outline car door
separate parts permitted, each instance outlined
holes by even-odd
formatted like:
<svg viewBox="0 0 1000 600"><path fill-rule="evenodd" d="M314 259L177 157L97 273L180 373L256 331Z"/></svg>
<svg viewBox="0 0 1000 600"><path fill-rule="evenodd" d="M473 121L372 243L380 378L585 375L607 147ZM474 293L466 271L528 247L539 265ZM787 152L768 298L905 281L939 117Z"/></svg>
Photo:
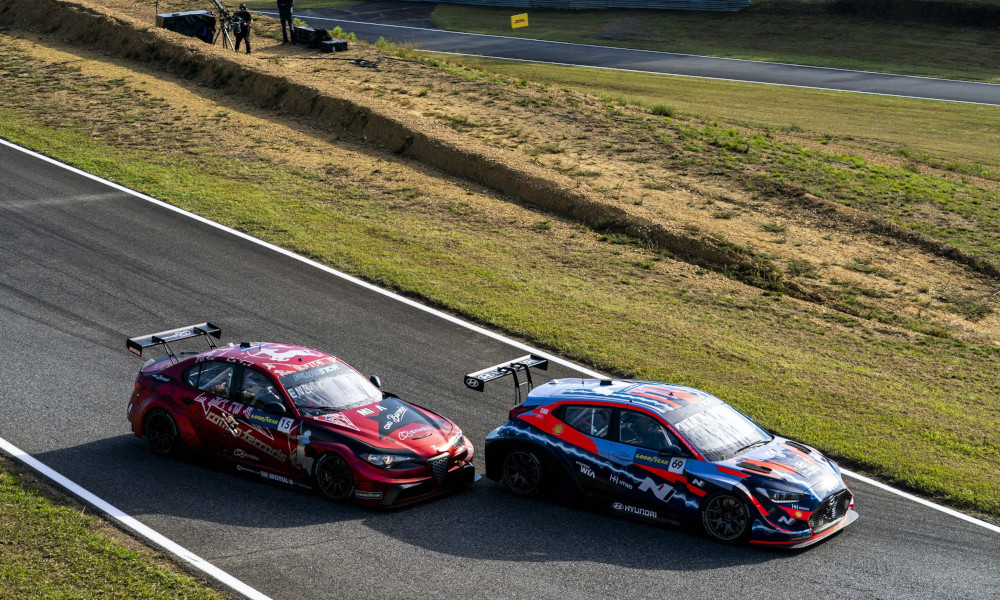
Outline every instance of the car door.
<svg viewBox="0 0 1000 600"><path fill-rule="evenodd" d="M233 436L230 455L236 460L281 473L295 474L289 456L291 446L289 436L296 421L280 392L280 386L269 375L250 366L241 366L237 374L238 382L234 390L231 412L237 431Z"/></svg>
<svg viewBox="0 0 1000 600"><path fill-rule="evenodd" d="M605 446L608 450L606 456L618 469L612 482L617 484L624 494L638 503L671 513L683 513L688 494L684 475L687 458L676 435L659 419L646 412L620 408L612 425L612 434Z"/></svg>
<svg viewBox="0 0 1000 600"><path fill-rule="evenodd" d="M568 426L587 436L597 450L597 454L575 445L571 452L563 452L574 476L585 491L605 494L609 491L607 462L600 457L604 453L603 446L608 439L613 413L613 407L598 405L564 405L555 413L557 418Z"/></svg>
<svg viewBox="0 0 1000 600"><path fill-rule="evenodd" d="M185 385L189 386L191 398L181 398L190 406L189 413L201 441L207 451L225 456L231 451L233 437L232 420L227 418L236 365L231 363L220 361L203 361L195 364L185 370L182 377Z"/></svg>

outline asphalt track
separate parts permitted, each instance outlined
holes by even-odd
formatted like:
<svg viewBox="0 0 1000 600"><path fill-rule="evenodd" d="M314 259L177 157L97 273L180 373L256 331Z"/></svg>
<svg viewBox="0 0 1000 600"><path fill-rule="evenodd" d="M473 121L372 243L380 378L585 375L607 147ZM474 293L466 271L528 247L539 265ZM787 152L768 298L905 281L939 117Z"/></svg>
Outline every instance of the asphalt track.
<svg viewBox="0 0 1000 600"><path fill-rule="evenodd" d="M314 9L297 11L295 15L313 26L329 29L339 26L363 40L373 42L382 37L397 43L412 44L422 50L523 61L601 68L861 93L990 105L1000 105L1000 85L983 83L860 71L649 51L437 30L429 18L435 4L372 2L339 9ZM276 12L261 11L264 15L278 16Z"/></svg>
<svg viewBox="0 0 1000 600"><path fill-rule="evenodd" d="M208 320L222 327L224 340L280 340L298 342L335 352L365 372L379 374L387 388L456 420L479 447L487 431L505 419L512 393L504 384L477 395L461 385L464 372L523 354L522 350L193 219L0 144L0 435L126 513L275 599L444 597L455 598L834 598L994 599L1000 586L1000 534L866 484L851 480L861 518L848 530L803 552L781 552L721 545L682 531L655 527L583 510L511 497L487 479L462 492L407 509L381 512L334 504L315 496L240 477L203 465L154 457L130 432L123 411L140 361L124 350L125 337ZM570 376L573 370L554 364L548 376Z"/></svg>

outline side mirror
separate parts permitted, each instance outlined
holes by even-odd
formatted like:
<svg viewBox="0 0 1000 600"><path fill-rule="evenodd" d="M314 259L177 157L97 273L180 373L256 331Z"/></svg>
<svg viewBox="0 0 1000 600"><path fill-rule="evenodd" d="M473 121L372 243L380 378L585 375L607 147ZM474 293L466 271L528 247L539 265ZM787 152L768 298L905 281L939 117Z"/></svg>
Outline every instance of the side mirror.
<svg viewBox="0 0 1000 600"><path fill-rule="evenodd" d="M269 414L278 415L287 415L287 410L284 404L280 402L267 402L262 408L263 411Z"/></svg>
<svg viewBox="0 0 1000 600"><path fill-rule="evenodd" d="M381 390L382 386L380 379L377 375L371 375L369 379L371 383Z"/></svg>
<svg viewBox="0 0 1000 600"><path fill-rule="evenodd" d="M675 445L670 445L660 450L657 454L661 457L682 457L686 456L683 450L679 447Z"/></svg>

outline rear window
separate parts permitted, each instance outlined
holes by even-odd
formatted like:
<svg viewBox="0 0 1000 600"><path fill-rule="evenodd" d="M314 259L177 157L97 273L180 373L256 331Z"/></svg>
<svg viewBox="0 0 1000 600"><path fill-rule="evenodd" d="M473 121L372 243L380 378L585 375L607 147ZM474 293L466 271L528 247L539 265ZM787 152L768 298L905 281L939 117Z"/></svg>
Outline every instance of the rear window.
<svg viewBox="0 0 1000 600"><path fill-rule="evenodd" d="M382 399L382 392L365 378L345 364L337 362L282 376L280 381L298 409L322 409L339 411L376 402Z"/></svg>

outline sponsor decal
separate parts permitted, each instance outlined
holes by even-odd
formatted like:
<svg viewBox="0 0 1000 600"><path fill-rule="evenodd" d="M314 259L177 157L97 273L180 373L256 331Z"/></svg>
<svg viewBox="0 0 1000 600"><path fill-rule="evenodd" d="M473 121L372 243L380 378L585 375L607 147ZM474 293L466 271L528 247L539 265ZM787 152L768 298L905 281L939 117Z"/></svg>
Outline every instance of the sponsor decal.
<svg viewBox="0 0 1000 600"><path fill-rule="evenodd" d="M368 499L377 500L382 498L382 491L372 491L356 490L355 493L356 498L363 499Z"/></svg>
<svg viewBox="0 0 1000 600"><path fill-rule="evenodd" d="M778 522L785 525L791 525L795 524L796 520L794 518L786 516L783 516L779 517Z"/></svg>
<svg viewBox="0 0 1000 600"><path fill-rule="evenodd" d="M609 478L610 481L627 489L632 490L634 485L620 478L614 473L612 473Z"/></svg>
<svg viewBox="0 0 1000 600"><path fill-rule="evenodd" d="M553 428L552 432L556 435L561 435L564 431L564 426L561 424L556 424Z"/></svg>
<svg viewBox="0 0 1000 600"><path fill-rule="evenodd" d="M289 361L296 358L311 357L319 357L323 354L302 348L293 348L281 345L273 345L265 344L248 349L248 355L258 358L266 358L280 363Z"/></svg>
<svg viewBox="0 0 1000 600"><path fill-rule="evenodd" d="M617 511L644 517L656 519L658 516L657 512L653 510L637 507L619 502L614 502L612 508Z"/></svg>
<svg viewBox="0 0 1000 600"><path fill-rule="evenodd" d="M591 478L596 478L595 474L592 468L588 465L580 461L576 461L576 463L580 469L580 473L587 476Z"/></svg>
<svg viewBox="0 0 1000 600"><path fill-rule="evenodd" d="M804 516L803 515L802 511L796 511L794 514L795 517L799 519L800 519Z"/></svg>
<svg viewBox="0 0 1000 600"><path fill-rule="evenodd" d="M671 471L679 474L683 469L684 463L684 459L680 459L666 457L662 457L650 451L641 449L637 449L633 459L635 464L650 466ZM677 460L680 460L680 470L673 470L672 463Z"/></svg>
<svg viewBox="0 0 1000 600"><path fill-rule="evenodd" d="M377 411L367 408L362 408L357 411L359 415L364 416L369 416L373 414Z"/></svg>
<svg viewBox="0 0 1000 600"><path fill-rule="evenodd" d="M279 462L285 462L286 458L285 454L276 448L272 447L262 440L259 439L253 435L252 430L240 430L239 435L241 440L250 446L270 456Z"/></svg>
<svg viewBox="0 0 1000 600"><path fill-rule="evenodd" d="M128 346L128 351L136 355L141 357L141 349L138 349L131 346Z"/></svg>
<svg viewBox="0 0 1000 600"><path fill-rule="evenodd" d="M385 422L381 428L388 430L398 426L408 409L401 406L394 413L387 415Z"/></svg>
<svg viewBox="0 0 1000 600"><path fill-rule="evenodd" d="M280 423L280 419L261 411L252 411L248 418L251 422L272 429L277 429Z"/></svg>
<svg viewBox="0 0 1000 600"><path fill-rule="evenodd" d="M316 418L318 420L356 431L361 431L345 414L338 412L322 415Z"/></svg>
<svg viewBox="0 0 1000 600"><path fill-rule="evenodd" d="M234 457L244 460L248 460L258 462L261 460L258 456L249 453L245 451L241 448L236 448L233 453Z"/></svg>
<svg viewBox="0 0 1000 600"><path fill-rule="evenodd" d="M287 417L281 417L278 427L278 431L285 434L289 433L294 423L294 419Z"/></svg>
<svg viewBox="0 0 1000 600"><path fill-rule="evenodd" d="M811 534L801 534L803 535L796 536L789 539L790 542L804 541L809 539L811 538Z"/></svg>
<svg viewBox="0 0 1000 600"><path fill-rule="evenodd" d="M541 413L539 414L549 414L549 409L546 407L542 407L539 412Z"/></svg>
<svg viewBox="0 0 1000 600"><path fill-rule="evenodd" d="M402 430L397 433L398 437L401 441L413 438L414 439L420 439L432 434L428 432L433 431L433 427L427 426L422 426L415 429Z"/></svg>
<svg viewBox="0 0 1000 600"><path fill-rule="evenodd" d="M426 425L425 419L414 409L397 398L387 397L374 407L378 412L366 417L368 419L374 420L379 431L379 438L383 439L411 424Z"/></svg>
<svg viewBox="0 0 1000 600"><path fill-rule="evenodd" d="M658 484L650 477L646 477L640 485L638 490L652 492L660 501L667 502L673 497L676 491L673 487L666 483Z"/></svg>
<svg viewBox="0 0 1000 600"><path fill-rule="evenodd" d="M479 379L473 378L466 378L466 385L473 389L478 389L482 384Z"/></svg>

